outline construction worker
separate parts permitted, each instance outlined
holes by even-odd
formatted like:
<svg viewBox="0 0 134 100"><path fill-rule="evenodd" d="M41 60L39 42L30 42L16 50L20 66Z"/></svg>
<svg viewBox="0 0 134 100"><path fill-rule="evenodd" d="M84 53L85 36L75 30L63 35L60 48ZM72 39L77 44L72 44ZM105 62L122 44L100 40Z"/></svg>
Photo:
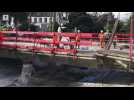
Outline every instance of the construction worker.
<svg viewBox="0 0 134 100"><path fill-rule="evenodd" d="M102 29L101 32L100 31L99 36L100 48L104 48L104 44L105 40L104 42L105 37L104 39L104 33Z"/></svg>
<svg viewBox="0 0 134 100"><path fill-rule="evenodd" d="M105 46L107 44L110 36L109 30L106 30L105 34L104 32L105 38Z"/></svg>
<svg viewBox="0 0 134 100"><path fill-rule="evenodd" d="M79 42L80 42L80 33L79 35L80 31L81 30L76 31L79 32L76 34L78 34L76 38L76 41ZM77 45L77 46L79 50L79 45Z"/></svg>
<svg viewBox="0 0 134 100"><path fill-rule="evenodd" d="M62 23L60 27L59 25L57 32L58 32L58 36L57 36L59 43L58 44L58 48L63 48L64 45L61 43L60 44L62 37L61 32L62 34L62 28L61 30Z"/></svg>
<svg viewBox="0 0 134 100"><path fill-rule="evenodd" d="M117 36L114 36L113 45L115 50L118 40L117 42Z"/></svg>

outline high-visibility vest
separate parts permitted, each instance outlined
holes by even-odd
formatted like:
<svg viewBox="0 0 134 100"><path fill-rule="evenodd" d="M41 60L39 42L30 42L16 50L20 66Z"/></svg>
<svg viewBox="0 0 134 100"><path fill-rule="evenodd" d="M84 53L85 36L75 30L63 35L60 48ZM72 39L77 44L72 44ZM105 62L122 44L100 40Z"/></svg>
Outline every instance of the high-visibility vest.
<svg viewBox="0 0 134 100"><path fill-rule="evenodd" d="M103 39L104 38L104 34L102 33L100 33L99 36L100 39Z"/></svg>
<svg viewBox="0 0 134 100"><path fill-rule="evenodd" d="M80 36L78 34L76 37L76 41L80 41Z"/></svg>

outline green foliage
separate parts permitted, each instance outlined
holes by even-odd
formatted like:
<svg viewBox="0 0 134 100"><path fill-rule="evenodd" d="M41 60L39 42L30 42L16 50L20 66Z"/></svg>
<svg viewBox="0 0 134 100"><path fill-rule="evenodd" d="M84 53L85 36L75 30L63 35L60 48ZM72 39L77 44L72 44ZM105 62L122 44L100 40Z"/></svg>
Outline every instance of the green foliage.
<svg viewBox="0 0 134 100"><path fill-rule="evenodd" d="M54 31L55 33L58 29L59 25L57 22L54 22Z"/></svg>
<svg viewBox="0 0 134 100"><path fill-rule="evenodd" d="M21 31L35 31L33 32L37 31L38 27L32 24L24 23L22 23L19 27L18 25L18 29Z"/></svg>
<svg viewBox="0 0 134 100"><path fill-rule="evenodd" d="M26 23L24 23L19 26L18 27L19 30L22 31L26 31L28 28L28 24Z"/></svg>
<svg viewBox="0 0 134 100"><path fill-rule="evenodd" d="M27 22L27 19L28 13L24 12L13 12L8 14L12 15L11 16L15 17L15 23L19 21L21 23Z"/></svg>
<svg viewBox="0 0 134 100"><path fill-rule="evenodd" d="M115 21L115 19L112 13L110 13L104 14L100 16L96 16L88 14L87 14L84 12L72 12L69 16L69 23L64 26L68 28L65 29L65 31L70 31L74 30L75 27L77 27L77 29L78 29L82 32L98 32L103 29L108 30L106 29L112 30L113 25ZM107 26L107 22L109 16L110 18L108 27L105 26ZM101 19L101 20L98 19L102 18Z"/></svg>
<svg viewBox="0 0 134 100"><path fill-rule="evenodd" d="M10 28L10 27L4 24L0 24L0 30L5 30Z"/></svg>
<svg viewBox="0 0 134 100"><path fill-rule="evenodd" d="M49 33L50 32L54 31L55 33L58 29L59 25L57 22L52 23L54 22L50 22L48 28Z"/></svg>
<svg viewBox="0 0 134 100"><path fill-rule="evenodd" d="M117 29L117 32L122 33L129 33L130 31L130 20L129 18L126 22L120 21Z"/></svg>
<svg viewBox="0 0 134 100"><path fill-rule="evenodd" d="M48 26L48 31L51 32L53 31L53 23L51 21Z"/></svg>
<svg viewBox="0 0 134 100"><path fill-rule="evenodd" d="M114 15L110 12L110 13L106 13L106 14L101 15L100 17L102 17L102 19L100 20L100 22L99 22L101 26L103 27L104 31L109 30L109 32L112 32L112 30L116 19L114 18ZM102 17L103 16L103 17Z"/></svg>
<svg viewBox="0 0 134 100"><path fill-rule="evenodd" d="M75 27L81 31L82 32L99 32L103 29L105 32L107 29L111 32L112 30L116 19L115 19L113 14L112 13L108 13L101 15L97 16L97 15L86 14L85 12L71 12L68 18L70 22L63 26L67 27L62 31L67 32L73 32ZM21 23L21 26L20 24L19 29L24 31L29 29L30 30L37 31L38 27L33 25L29 25L27 21L27 19L28 13L26 12L0 12L0 15L5 14L9 14L9 16L11 16L15 18L15 24L17 24L17 22ZM126 22L124 22L120 21L118 25L117 32L121 32L128 33L130 29L129 30L130 26L130 19ZM57 22L51 23L53 22L51 22L48 27L48 31L57 31L57 30L59 26ZM5 28L7 27L3 25L0 25L0 29Z"/></svg>

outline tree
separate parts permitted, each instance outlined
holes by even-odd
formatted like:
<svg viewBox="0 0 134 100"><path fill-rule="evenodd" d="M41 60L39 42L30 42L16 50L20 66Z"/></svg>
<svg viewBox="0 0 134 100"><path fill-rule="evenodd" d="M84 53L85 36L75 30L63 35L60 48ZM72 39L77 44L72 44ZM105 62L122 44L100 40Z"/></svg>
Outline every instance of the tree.
<svg viewBox="0 0 134 100"><path fill-rule="evenodd" d="M106 31L106 29L112 30L113 24L114 26L115 19L113 14L111 13L107 13L102 15L94 14L95 15L88 14L84 12L72 12L69 16L69 23L65 25L67 28L66 30L68 31L69 29L70 31L73 30L76 26L79 30L80 29L81 32L98 32L103 29L104 30ZM109 23L109 25L106 24Z"/></svg>
<svg viewBox="0 0 134 100"><path fill-rule="evenodd" d="M54 22L54 32L56 32L57 31L59 26L58 22Z"/></svg>
<svg viewBox="0 0 134 100"><path fill-rule="evenodd" d="M48 26L48 31L50 32L54 31L52 32L56 32L58 30L59 24L56 22L50 22Z"/></svg>
<svg viewBox="0 0 134 100"><path fill-rule="evenodd" d="M76 26L77 28L78 29L82 32L93 32L96 26L97 29L98 27L98 25L97 27L93 18L94 17L90 15L85 13L86 12L73 12L69 15L69 19L68 17L69 21L69 23L64 26L67 27L64 31L66 30L67 31L73 31L73 30Z"/></svg>
<svg viewBox="0 0 134 100"><path fill-rule="evenodd" d="M34 32L38 31L38 29L39 27L32 24L27 23L23 23L18 26L18 30L23 31L34 31Z"/></svg>
<svg viewBox="0 0 134 100"><path fill-rule="evenodd" d="M26 23L27 21L28 13L24 12L16 12L12 13L8 13L15 18L15 22L16 24L18 20L20 23Z"/></svg>
<svg viewBox="0 0 134 100"><path fill-rule="evenodd" d="M75 27L76 27L83 32L93 32L94 31L94 27L93 29L92 25L95 25L92 19L89 15L82 15L80 16L76 19L74 23Z"/></svg>
<svg viewBox="0 0 134 100"><path fill-rule="evenodd" d="M126 22L120 21L118 26L117 31L119 33L129 33L130 31L130 20L129 18Z"/></svg>
<svg viewBox="0 0 134 100"><path fill-rule="evenodd" d="M106 13L99 16L98 20L100 21L98 22L100 26L102 26L104 31L109 30L111 33L116 19L115 17L114 19L114 16L112 12L108 13Z"/></svg>

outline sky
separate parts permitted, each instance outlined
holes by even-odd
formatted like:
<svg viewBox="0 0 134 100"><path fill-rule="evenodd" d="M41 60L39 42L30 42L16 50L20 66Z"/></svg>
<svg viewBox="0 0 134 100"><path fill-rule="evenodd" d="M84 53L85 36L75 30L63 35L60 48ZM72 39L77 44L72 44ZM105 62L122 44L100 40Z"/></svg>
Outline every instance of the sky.
<svg viewBox="0 0 134 100"><path fill-rule="evenodd" d="M116 16L114 17L117 17L119 13L120 13L120 19L125 21L126 20L130 18L131 12L118 12L114 12L112 13Z"/></svg>
<svg viewBox="0 0 134 100"><path fill-rule="evenodd" d="M114 12L112 13L116 16L114 17L117 17L119 13L120 13L120 20L127 21L125 20L129 19L130 16L132 12L118 12ZM107 12L101 12L104 13L109 13ZM87 12L90 13L94 13L92 12Z"/></svg>

